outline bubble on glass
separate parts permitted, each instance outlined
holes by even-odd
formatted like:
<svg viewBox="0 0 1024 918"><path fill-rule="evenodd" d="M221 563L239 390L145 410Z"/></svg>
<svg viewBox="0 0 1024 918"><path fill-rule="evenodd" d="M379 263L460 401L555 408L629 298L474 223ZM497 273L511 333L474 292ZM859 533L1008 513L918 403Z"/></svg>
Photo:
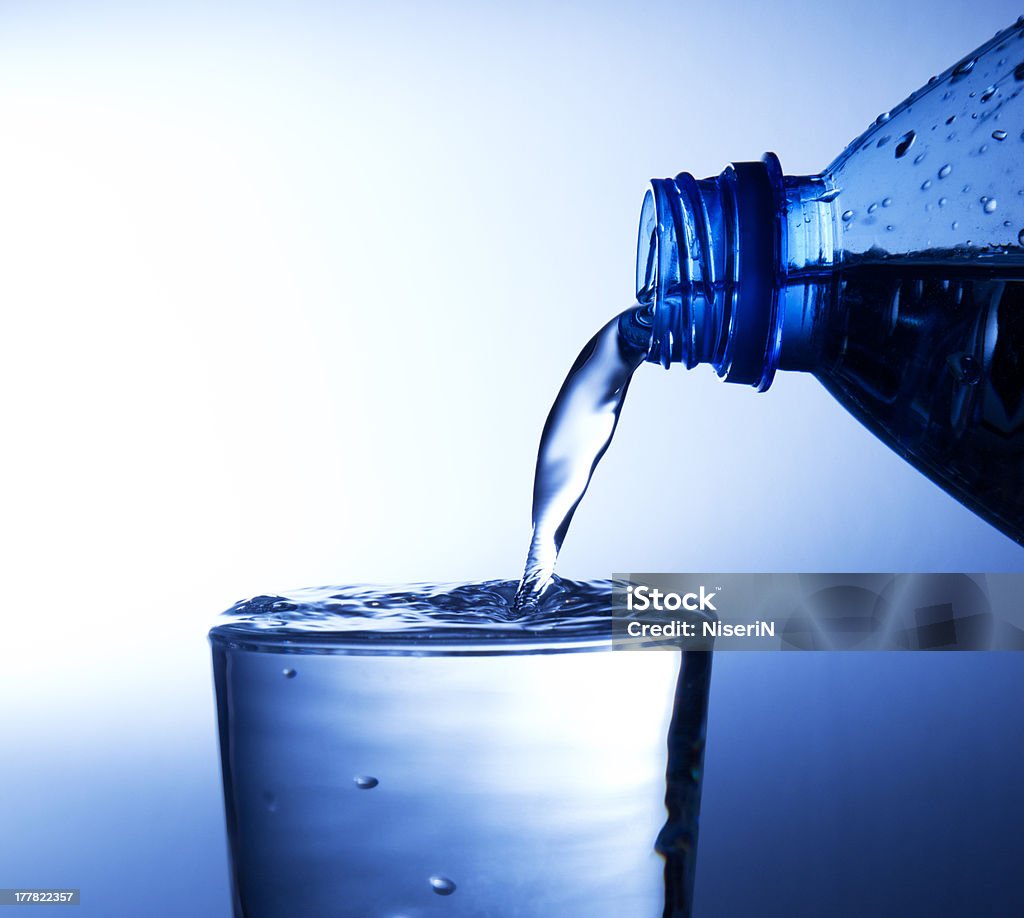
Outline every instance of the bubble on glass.
<svg viewBox="0 0 1024 918"><path fill-rule="evenodd" d="M937 202L939 207L944 207L948 202L947 203L947 198L943 197L940 197Z"/></svg>
<svg viewBox="0 0 1024 918"><path fill-rule="evenodd" d="M951 165L947 163L940 168L938 172L938 176L941 180L949 176L952 170Z"/></svg>
<svg viewBox="0 0 1024 918"><path fill-rule="evenodd" d="M997 90L996 86L992 85L986 88L980 97L980 103L986 103L996 94Z"/></svg>
<svg viewBox="0 0 1024 918"><path fill-rule="evenodd" d="M449 878L442 875L432 875L427 879L432 889L437 895L448 896L454 893L457 889L455 882Z"/></svg>
<svg viewBox="0 0 1024 918"><path fill-rule="evenodd" d="M927 179L920 185L921 191L926 191L930 188L932 184L931 180Z"/></svg>
<svg viewBox="0 0 1024 918"><path fill-rule="evenodd" d="M841 217L844 222L850 222L854 217L856 213L852 210L847 210L842 213Z"/></svg>
<svg viewBox="0 0 1024 918"><path fill-rule="evenodd" d="M868 214L873 214L878 208L878 204L874 202L868 206L867 211Z"/></svg>
<svg viewBox="0 0 1024 918"><path fill-rule="evenodd" d="M371 775L358 775L353 778L353 781L357 788L364 790L369 790L379 786L379 779Z"/></svg>
<svg viewBox="0 0 1024 918"><path fill-rule="evenodd" d="M882 201L882 206L887 208L887 207L891 206L892 202L892 197L885 197Z"/></svg>
<svg viewBox="0 0 1024 918"><path fill-rule="evenodd" d="M992 132L992 138L1000 142L1005 141L1007 137L1007 131L999 129Z"/></svg>
<svg viewBox="0 0 1024 918"><path fill-rule="evenodd" d="M990 214L994 212L997 208L997 202L995 198L990 198L984 202L983 207L985 213Z"/></svg>

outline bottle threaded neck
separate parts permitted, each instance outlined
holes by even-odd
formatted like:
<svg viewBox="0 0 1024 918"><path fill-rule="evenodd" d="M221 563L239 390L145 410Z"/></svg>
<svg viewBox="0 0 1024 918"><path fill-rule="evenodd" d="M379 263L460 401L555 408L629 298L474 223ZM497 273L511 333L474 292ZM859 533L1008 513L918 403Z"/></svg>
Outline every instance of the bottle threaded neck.
<svg viewBox="0 0 1024 918"><path fill-rule="evenodd" d="M637 299L651 307L653 328L649 360L667 367L680 362L689 368L709 362L726 381L746 383L763 390L769 387L777 366L782 327L777 294L780 265L785 263L778 215L784 207L783 176L776 156L767 153L761 162L732 164L717 177L697 181L690 173L652 181L642 206L637 253Z"/></svg>

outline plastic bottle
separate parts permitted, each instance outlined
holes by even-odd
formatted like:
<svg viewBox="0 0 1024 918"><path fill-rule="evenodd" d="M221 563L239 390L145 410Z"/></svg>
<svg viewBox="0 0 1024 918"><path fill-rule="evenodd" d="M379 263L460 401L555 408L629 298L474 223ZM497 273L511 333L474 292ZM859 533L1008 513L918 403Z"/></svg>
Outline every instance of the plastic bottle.
<svg viewBox="0 0 1024 918"><path fill-rule="evenodd" d="M1015 540L1024 543L1024 97L1024 17L882 115L818 176L785 176L774 153L757 163L734 163L717 177L697 181L688 173L652 182L642 207L637 260L637 291L653 329L620 329L628 337L651 336L647 359L665 365L710 363L722 378L767 390L777 369L812 372L864 425L953 496Z"/></svg>

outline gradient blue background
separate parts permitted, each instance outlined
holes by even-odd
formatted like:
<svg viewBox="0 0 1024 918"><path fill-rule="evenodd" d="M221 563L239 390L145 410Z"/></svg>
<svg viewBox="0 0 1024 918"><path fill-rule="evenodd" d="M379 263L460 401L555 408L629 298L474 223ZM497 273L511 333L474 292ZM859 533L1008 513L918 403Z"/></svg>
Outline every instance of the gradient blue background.
<svg viewBox="0 0 1024 918"><path fill-rule="evenodd" d="M534 450L548 405L580 344L631 298L636 222L646 179L686 170L702 176L773 149L789 173L817 172L876 115L1016 18L1009 2L852 3L422 4L5 2L0 8L0 267L3 464L3 626L0 649L0 886L81 886L81 915L227 915L227 874L206 628L212 615L241 596L308 583L516 577L526 543ZM1011 871L1021 857L1022 655L720 655L715 665L697 893L698 915L999 915L1024 913ZM979 521L873 440L809 378L780 375L769 394L719 383L712 372L645 368L636 377L618 434L564 549L563 574L594 578L618 570L1022 570L1024 551Z"/></svg>

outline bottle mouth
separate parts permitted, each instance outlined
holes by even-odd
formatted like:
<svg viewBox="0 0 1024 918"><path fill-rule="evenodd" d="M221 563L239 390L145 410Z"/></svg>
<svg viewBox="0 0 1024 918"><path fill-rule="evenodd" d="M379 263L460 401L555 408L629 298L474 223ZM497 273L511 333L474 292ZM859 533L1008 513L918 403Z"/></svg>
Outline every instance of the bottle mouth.
<svg viewBox="0 0 1024 918"><path fill-rule="evenodd" d="M690 258L692 250L687 242L683 209L680 204L680 190L673 179L655 179L645 194L640 215L636 264L636 295L638 303L647 307L652 326L651 339L647 360L668 368L674 363L682 363L691 368L697 363L693 350L684 340L686 326L682 322L694 266L681 264L681 258Z"/></svg>
<svg viewBox="0 0 1024 918"><path fill-rule="evenodd" d="M636 294L638 302L647 307L652 328L647 360L668 367L678 362L689 369L706 362L726 381L753 385L762 390L771 385L779 344L776 265L781 244L777 215L784 211L781 168L772 153L759 162L730 164L718 177L698 180L688 173L652 181L641 208L636 261Z"/></svg>

